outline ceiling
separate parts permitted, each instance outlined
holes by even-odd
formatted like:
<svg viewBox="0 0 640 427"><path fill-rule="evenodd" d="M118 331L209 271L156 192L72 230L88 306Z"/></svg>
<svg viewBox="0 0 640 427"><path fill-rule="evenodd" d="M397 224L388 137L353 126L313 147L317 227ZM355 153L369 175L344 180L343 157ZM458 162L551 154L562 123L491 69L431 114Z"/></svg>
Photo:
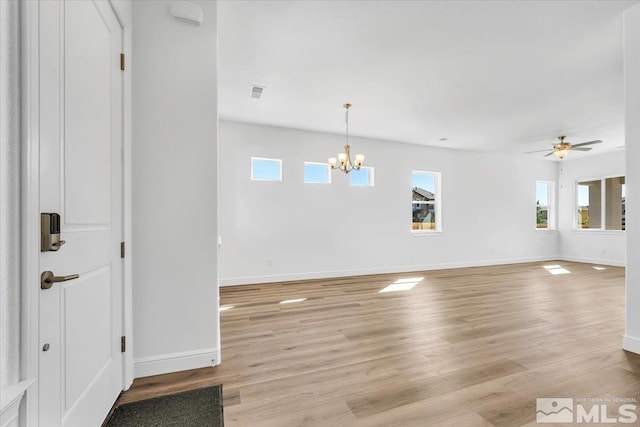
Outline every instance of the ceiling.
<svg viewBox="0 0 640 427"><path fill-rule="evenodd" d="M595 139L605 140L590 153L604 152L624 145L624 117L622 12L639 1L373 1L219 1L219 112L222 119L344 134L343 103L351 101L350 126L351 135L449 148L478 151L505 151L517 153L550 147L557 135L566 134L572 143ZM250 98L251 84L267 87L259 100Z"/></svg>

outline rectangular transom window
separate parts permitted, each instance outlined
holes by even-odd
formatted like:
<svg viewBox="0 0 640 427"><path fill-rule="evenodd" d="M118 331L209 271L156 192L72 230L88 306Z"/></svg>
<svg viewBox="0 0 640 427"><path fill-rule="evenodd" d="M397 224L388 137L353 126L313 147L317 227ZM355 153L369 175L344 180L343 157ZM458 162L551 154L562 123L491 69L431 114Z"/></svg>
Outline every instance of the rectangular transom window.
<svg viewBox="0 0 640 427"><path fill-rule="evenodd" d="M626 226L625 221L626 211L625 176L614 177L577 182L577 198L576 227L579 229L586 229L625 230Z"/></svg>
<svg viewBox="0 0 640 427"><path fill-rule="evenodd" d="M374 186L374 171L373 167L362 167L358 170L353 170L349 173L350 177L350 184L353 186Z"/></svg>
<svg viewBox="0 0 640 427"><path fill-rule="evenodd" d="M411 190L412 196L411 200L412 216L412 225L411 229L417 231L441 231L440 198L440 178L441 174L437 172L412 171L412 177Z"/></svg>
<svg viewBox="0 0 640 427"><path fill-rule="evenodd" d="M555 196L554 192L555 188L555 183L548 181L536 181L536 229L555 229Z"/></svg>
<svg viewBox="0 0 640 427"><path fill-rule="evenodd" d="M324 163L304 162L304 183L308 183L331 184L331 170L328 164Z"/></svg>
<svg viewBox="0 0 640 427"><path fill-rule="evenodd" d="M282 181L282 159L274 159L255 157L251 157L251 179L255 181Z"/></svg>

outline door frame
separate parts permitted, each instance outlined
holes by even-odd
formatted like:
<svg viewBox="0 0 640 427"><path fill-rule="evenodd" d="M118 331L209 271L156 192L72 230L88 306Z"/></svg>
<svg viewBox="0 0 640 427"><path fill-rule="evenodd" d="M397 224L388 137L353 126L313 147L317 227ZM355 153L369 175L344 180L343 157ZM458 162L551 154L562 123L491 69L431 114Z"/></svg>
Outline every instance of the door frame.
<svg viewBox="0 0 640 427"><path fill-rule="evenodd" d="M20 5L21 33L21 146L21 246L20 250L21 268L21 281L20 334L21 338L20 373L21 382L29 384L25 391L25 402L20 416L27 427L38 426L39 352L39 278L40 236L39 185L40 118L39 113L39 1L21 1ZM134 380L133 343L132 264L132 202L131 137L132 121L131 94L132 0L108 0L123 30L123 51L126 57L126 69L123 76L123 232L126 249L123 268L123 335L127 337L127 348L123 355L122 389L127 390Z"/></svg>

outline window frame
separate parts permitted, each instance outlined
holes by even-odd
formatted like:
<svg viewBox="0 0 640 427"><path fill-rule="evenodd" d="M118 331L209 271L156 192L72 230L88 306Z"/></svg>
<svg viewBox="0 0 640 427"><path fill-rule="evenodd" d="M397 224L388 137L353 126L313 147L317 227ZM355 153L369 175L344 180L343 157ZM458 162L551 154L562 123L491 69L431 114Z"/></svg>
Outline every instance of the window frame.
<svg viewBox="0 0 640 427"><path fill-rule="evenodd" d="M368 175L369 179L369 183L367 184L353 184L351 179L352 175L349 175L349 182L350 186L357 187L374 187L375 185L375 180L374 167L372 166L363 166L358 170L369 170L369 174ZM352 170L351 173L353 172Z"/></svg>
<svg viewBox="0 0 640 427"><path fill-rule="evenodd" d="M575 180L573 188L573 231L580 233L620 234L621 233L625 233L626 229L606 229L606 202L607 198L606 187L606 181L607 179L624 177L626 182L626 174L613 174L604 176L580 178ZM601 198L600 205L600 228L581 228L578 226L579 222L578 213L579 185L583 182L590 182L593 181L599 181L600 183Z"/></svg>
<svg viewBox="0 0 640 427"><path fill-rule="evenodd" d="M543 228L537 228L537 221L534 228L538 232L544 232L555 231L557 230L556 199L556 182L548 180L536 180L536 203L537 201L537 187L538 183L542 183L547 184L548 199L547 214L547 227Z"/></svg>
<svg viewBox="0 0 640 427"><path fill-rule="evenodd" d="M251 156L251 166L250 175L251 181L262 182L283 182L283 170L282 163L283 165L282 159L271 158ZM263 179L254 177L254 160L263 161L270 161L277 162L279 166L279 174L278 179Z"/></svg>
<svg viewBox="0 0 640 427"><path fill-rule="evenodd" d="M306 184L317 184L324 185L331 184L332 182L331 176L332 178L331 168L329 164L328 163L304 161L303 168L303 183ZM310 182L306 180L306 170L305 172L306 165L321 165L326 167L327 171L327 181L325 182Z"/></svg>
<svg viewBox="0 0 640 427"><path fill-rule="evenodd" d="M413 212L413 204L430 204L434 205L435 219L435 229L420 229L416 230L412 229L413 222L410 223L409 232L415 236L432 236L441 235L443 230L442 223L442 172L423 170L411 170L411 176L410 189L413 190L413 175L415 174L434 175L434 182L435 198L433 202L426 202L422 201L414 203L412 193L409 193L409 197L410 205Z"/></svg>

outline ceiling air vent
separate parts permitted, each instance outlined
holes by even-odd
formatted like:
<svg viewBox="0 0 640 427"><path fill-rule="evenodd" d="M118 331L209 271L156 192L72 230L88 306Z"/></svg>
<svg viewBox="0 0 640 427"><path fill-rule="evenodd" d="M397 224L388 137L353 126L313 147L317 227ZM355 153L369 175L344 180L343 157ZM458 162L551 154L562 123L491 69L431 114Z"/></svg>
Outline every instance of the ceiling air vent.
<svg viewBox="0 0 640 427"><path fill-rule="evenodd" d="M264 87L255 85L252 85L251 90L251 98L258 99L260 99L264 90Z"/></svg>

